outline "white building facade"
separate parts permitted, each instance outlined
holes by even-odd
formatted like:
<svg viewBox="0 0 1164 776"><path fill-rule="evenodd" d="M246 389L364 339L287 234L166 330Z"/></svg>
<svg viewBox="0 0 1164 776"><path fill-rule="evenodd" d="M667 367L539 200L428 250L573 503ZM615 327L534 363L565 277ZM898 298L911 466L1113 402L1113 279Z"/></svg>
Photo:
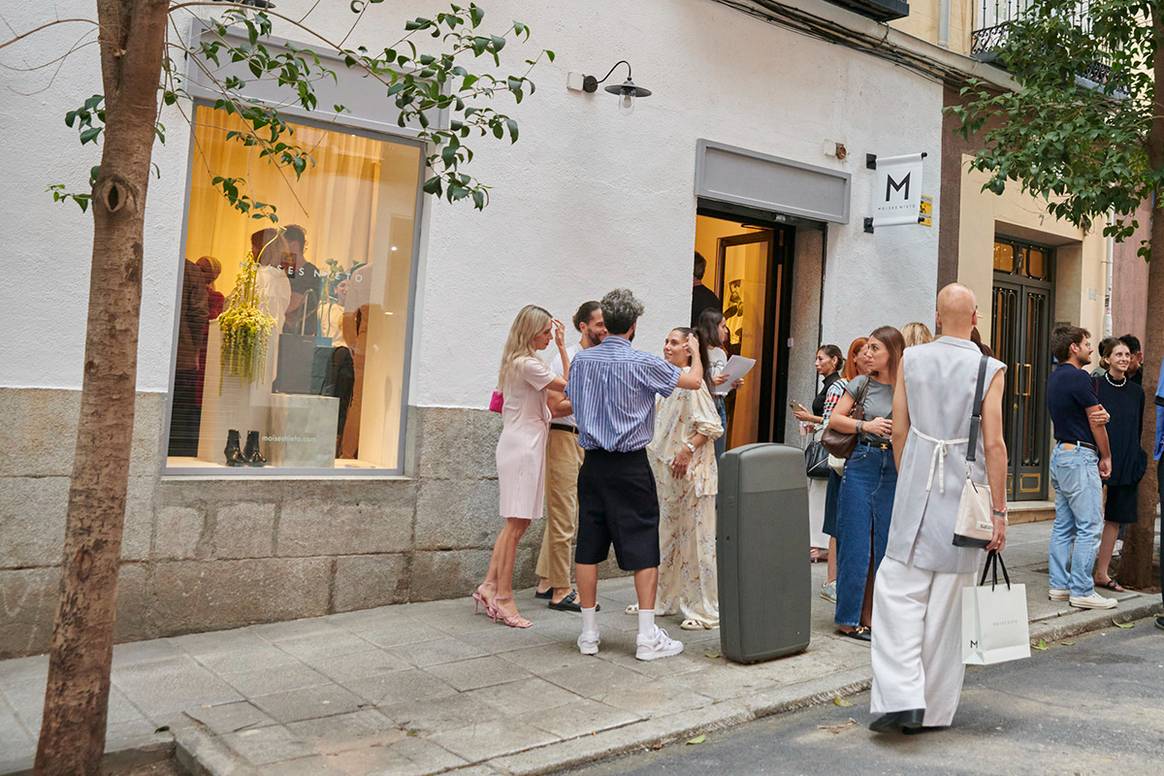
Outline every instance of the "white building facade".
<svg viewBox="0 0 1164 776"><path fill-rule="evenodd" d="M506 108L521 124L517 144L476 140L473 173L493 188L484 212L420 195L422 148L378 118L380 103L350 104L351 116L300 121L320 157L294 196L280 201L281 225L302 225L306 246L262 240L287 252L258 270L293 269L263 375L251 385L221 371L214 320L199 334L183 318L199 258L213 255L222 269L211 289L230 294L253 227L234 223L208 191L209 171L267 180L261 167L216 139L229 122L207 105L182 104L194 128L172 107L162 111L168 140L154 150L161 177L151 181L146 221L135 437L120 589L119 639L133 639L464 594L485 569L498 523L494 449L500 422L486 410L508 326L521 305L536 302L566 321L580 303L616 287L630 287L647 305L635 345L655 352L671 327L690 323L692 248L708 255L710 284L727 302L735 284L747 305L742 349L763 352L738 441L799 441L784 409L792 398L809 404L816 390L812 359L819 342L847 343L881 325L933 320L937 272L943 85L934 74L810 34L714 0L644 0L632 4L488 2L486 28L520 18L535 31L529 43L504 52L511 64L550 47L558 57L535 67L536 94ZM10 271L4 294L0 394L7 454L0 475L0 656L44 650L51 630L82 370L91 221L74 208L51 205L49 183L82 184L96 156L60 119L102 86L92 45L71 55L47 90L3 101L0 133L22 141L5 156L10 180L1 193L0 247ZM874 178L865 157L927 153L921 192L933 200L934 224L865 229ZM798 0L805 15L849 28L857 42L890 35L886 49L941 60L938 50L827 2ZM569 90L570 73L602 75L619 59L630 62L636 83L653 91L624 116L612 94ZM372 7L351 42L380 48L411 18L436 12L433 3L410 0ZM228 429L257 432L268 466L228 466L221 456ZM343 33L351 23L345 2L313 18L324 31ZM519 555L520 574L529 581L542 527L534 524ZM334 389L335 376L319 358L344 355L353 387ZM0 76L19 92L33 92L35 75L6 71ZM45 21L31 6L13 11L17 30ZM37 64L38 51L27 48L5 58L8 64ZM297 18L310 2L281 0L278 11ZM295 278L304 263L319 273L312 284ZM285 25L275 33L303 46L303 36ZM52 31L50 41L69 46L65 31ZM181 415L192 400L201 413Z"/></svg>

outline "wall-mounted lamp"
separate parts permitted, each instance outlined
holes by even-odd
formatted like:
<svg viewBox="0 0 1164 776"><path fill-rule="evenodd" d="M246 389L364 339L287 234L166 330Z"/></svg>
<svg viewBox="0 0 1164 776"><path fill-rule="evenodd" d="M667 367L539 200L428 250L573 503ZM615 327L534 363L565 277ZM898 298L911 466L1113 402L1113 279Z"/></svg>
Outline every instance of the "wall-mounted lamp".
<svg viewBox="0 0 1164 776"><path fill-rule="evenodd" d="M618 107L620 113L628 114L633 112L635 99L651 96L652 92L645 88L637 86L633 81L631 75L631 67L627 61L623 60L616 63L601 80L589 75L583 76L583 91L589 93L595 92L600 84L606 81L619 65L626 65L628 72L626 80L620 84L612 84L605 87L605 91L619 96Z"/></svg>

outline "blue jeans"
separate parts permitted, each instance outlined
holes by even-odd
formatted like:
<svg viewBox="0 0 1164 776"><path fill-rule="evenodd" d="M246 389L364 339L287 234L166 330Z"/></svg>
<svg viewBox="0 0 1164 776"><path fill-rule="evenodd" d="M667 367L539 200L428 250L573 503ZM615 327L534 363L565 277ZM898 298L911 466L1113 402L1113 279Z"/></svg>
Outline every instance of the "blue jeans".
<svg viewBox="0 0 1164 776"><path fill-rule="evenodd" d="M837 501L837 540L838 554L835 622L839 625L852 627L859 626L867 582L870 586L885 553L893 507L897 473L892 451L858 443L845 468Z"/></svg>
<svg viewBox="0 0 1164 776"><path fill-rule="evenodd" d="M715 396L713 398L723 430L723 434L714 441L714 449L717 462L724 453L726 448L727 424L727 417L724 397Z"/></svg>
<svg viewBox="0 0 1164 776"><path fill-rule="evenodd" d="M1050 461L1051 482L1056 491L1055 510L1056 514L1052 529L1049 548L1049 581L1051 589L1068 589L1071 596L1082 597L1094 593L1093 570L1102 532L1103 520L1101 500L1102 486L1098 469L1098 456L1094 451L1082 447L1066 450L1060 445L1056 445Z"/></svg>

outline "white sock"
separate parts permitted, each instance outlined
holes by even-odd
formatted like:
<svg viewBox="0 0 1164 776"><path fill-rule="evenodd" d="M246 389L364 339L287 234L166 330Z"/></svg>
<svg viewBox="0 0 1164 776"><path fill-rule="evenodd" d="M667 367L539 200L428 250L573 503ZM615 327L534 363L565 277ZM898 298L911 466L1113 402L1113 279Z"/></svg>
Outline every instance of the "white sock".
<svg viewBox="0 0 1164 776"><path fill-rule="evenodd" d="M655 613L653 609L639 609L638 616L638 634L645 637L653 637L655 630L655 626L654 619Z"/></svg>
<svg viewBox="0 0 1164 776"><path fill-rule="evenodd" d="M583 633L598 634L598 628L596 618L596 607L581 609L583 628L582 626Z"/></svg>

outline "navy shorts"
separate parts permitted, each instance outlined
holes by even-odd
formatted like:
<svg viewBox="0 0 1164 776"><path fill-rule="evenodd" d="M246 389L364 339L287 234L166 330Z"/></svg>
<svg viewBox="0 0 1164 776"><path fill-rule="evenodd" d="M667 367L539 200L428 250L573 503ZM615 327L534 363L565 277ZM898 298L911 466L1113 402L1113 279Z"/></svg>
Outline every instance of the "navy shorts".
<svg viewBox="0 0 1164 776"><path fill-rule="evenodd" d="M576 563L590 565L600 563L608 558L610 545L614 546L618 566L625 571L635 571L660 566L659 532L659 508L655 483L645 450L623 453L587 449L578 479L579 523L575 554Z"/></svg>

